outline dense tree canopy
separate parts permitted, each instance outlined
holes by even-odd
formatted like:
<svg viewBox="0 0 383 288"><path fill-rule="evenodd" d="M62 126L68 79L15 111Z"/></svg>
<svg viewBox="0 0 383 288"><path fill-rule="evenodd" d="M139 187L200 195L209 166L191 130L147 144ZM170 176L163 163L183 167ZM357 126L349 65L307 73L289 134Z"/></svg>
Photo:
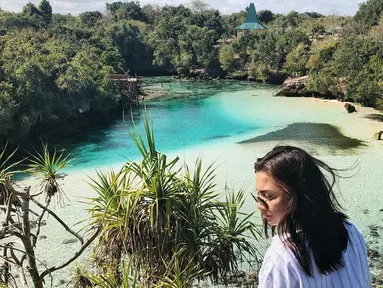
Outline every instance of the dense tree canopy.
<svg viewBox="0 0 383 288"><path fill-rule="evenodd" d="M356 14L355 18L359 23L363 25L367 28L369 28L377 24L382 14L383 10L383 0L369 0L359 5L359 9Z"/></svg>
<svg viewBox="0 0 383 288"><path fill-rule="evenodd" d="M46 0L41 0L41 1L38 7L39 9L40 14L46 23L49 24L52 22L52 9L48 1Z"/></svg>
<svg viewBox="0 0 383 288"><path fill-rule="evenodd" d="M269 10L262 10L258 12L258 19L262 22L266 24L267 24L272 21L274 17L273 13Z"/></svg>
<svg viewBox="0 0 383 288"><path fill-rule="evenodd" d="M86 11L88 12L81 13L79 16L82 23L89 26L92 26L96 24L96 22L102 19L102 14L98 11Z"/></svg>

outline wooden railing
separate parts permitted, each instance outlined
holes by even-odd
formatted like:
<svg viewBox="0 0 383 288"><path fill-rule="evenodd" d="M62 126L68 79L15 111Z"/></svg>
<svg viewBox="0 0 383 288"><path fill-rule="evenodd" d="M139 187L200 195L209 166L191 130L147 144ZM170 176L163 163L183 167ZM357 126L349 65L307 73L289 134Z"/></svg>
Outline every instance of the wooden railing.
<svg viewBox="0 0 383 288"><path fill-rule="evenodd" d="M137 80L138 79L134 77L130 77L125 74L113 74L109 76L112 81L123 81L136 82Z"/></svg>

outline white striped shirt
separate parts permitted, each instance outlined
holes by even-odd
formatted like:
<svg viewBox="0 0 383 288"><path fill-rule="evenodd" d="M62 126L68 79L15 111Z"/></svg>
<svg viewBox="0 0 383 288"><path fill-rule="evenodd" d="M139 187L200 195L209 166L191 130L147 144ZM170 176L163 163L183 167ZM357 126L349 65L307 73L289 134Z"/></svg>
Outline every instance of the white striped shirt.
<svg viewBox="0 0 383 288"><path fill-rule="evenodd" d="M362 234L354 224L349 222L345 226L348 231L349 237L349 241L346 249L343 254L343 259L344 267L337 270L326 275L319 272L311 254L311 260L313 277L308 276L301 267L291 250L285 247L281 239L277 236L273 236L271 245L267 251L259 274L259 288L270 288L275 287L281 288L300 287L309 288L314 287L327 288L331 287L338 288L371 288L371 280L368 266L366 246Z"/></svg>

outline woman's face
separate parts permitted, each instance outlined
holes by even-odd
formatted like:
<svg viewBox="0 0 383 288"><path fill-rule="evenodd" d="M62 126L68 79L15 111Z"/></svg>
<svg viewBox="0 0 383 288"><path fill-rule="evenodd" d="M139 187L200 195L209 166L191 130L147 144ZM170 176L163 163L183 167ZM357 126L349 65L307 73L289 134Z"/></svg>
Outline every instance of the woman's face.
<svg viewBox="0 0 383 288"><path fill-rule="evenodd" d="M275 183L272 177L267 174L263 172L256 172L256 189L260 198L261 198L267 203L267 207L260 202L258 202L257 207L260 210L263 217L271 226L278 226L282 218L285 214L287 210L288 204L290 200L288 193Z"/></svg>

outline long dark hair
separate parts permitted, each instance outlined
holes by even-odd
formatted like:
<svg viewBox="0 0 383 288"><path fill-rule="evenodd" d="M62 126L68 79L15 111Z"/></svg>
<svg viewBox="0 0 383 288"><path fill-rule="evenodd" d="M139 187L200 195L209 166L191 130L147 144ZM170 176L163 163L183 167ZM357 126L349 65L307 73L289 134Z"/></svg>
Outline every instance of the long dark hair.
<svg viewBox="0 0 383 288"><path fill-rule="evenodd" d="M290 198L287 210L278 227L272 227L272 235L277 229L277 234L285 240L285 244L294 254L300 265L308 275L312 276L311 258L310 250L320 273L327 274L338 269L343 266L342 255L346 249L349 238L345 225L348 217L341 212L342 208L334 194L333 188L338 175L337 171L300 148L289 146L277 146L263 157L258 159L255 165L255 172L263 172L271 176L276 183L289 194ZM268 225L265 220L265 231L267 236ZM323 172L327 172L327 179Z"/></svg>

